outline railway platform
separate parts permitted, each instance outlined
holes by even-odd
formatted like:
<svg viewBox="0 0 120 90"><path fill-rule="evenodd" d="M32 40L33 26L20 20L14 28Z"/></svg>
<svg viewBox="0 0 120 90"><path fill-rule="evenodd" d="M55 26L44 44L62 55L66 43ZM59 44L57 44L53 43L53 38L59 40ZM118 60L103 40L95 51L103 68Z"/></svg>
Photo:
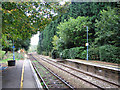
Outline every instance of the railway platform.
<svg viewBox="0 0 120 90"><path fill-rule="evenodd" d="M66 59L64 62L64 63L77 68L83 70L87 72L89 72L98 76L102 76L104 79L108 79L109 80L120 84L120 64L116 64L104 62L98 61L93 61L89 60L89 61L77 59Z"/></svg>
<svg viewBox="0 0 120 90"><path fill-rule="evenodd" d="M8 66L8 68L4 69L2 72L2 89L4 90L9 88L16 89L16 88L22 90L22 89L24 90L24 88L32 90L42 90L42 87L33 68L29 59L24 59L26 60L22 60L16 61L16 65L14 66Z"/></svg>
<svg viewBox="0 0 120 90"><path fill-rule="evenodd" d="M120 71L120 67L119 64L107 63L108 62L95 61L89 60L89 61L77 59L66 59L66 61L73 62L80 63L93 66L104 68L109 69L115 70L118 71L116 70Z"/></svg>

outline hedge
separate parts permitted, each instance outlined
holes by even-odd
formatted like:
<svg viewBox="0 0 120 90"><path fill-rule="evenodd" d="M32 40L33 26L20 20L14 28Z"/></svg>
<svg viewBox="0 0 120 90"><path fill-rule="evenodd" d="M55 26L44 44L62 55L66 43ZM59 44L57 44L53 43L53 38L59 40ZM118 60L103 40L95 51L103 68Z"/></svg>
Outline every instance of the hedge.
<svg viewBox="0 0 120 90"><path fill-rule="evenodd" d="M92 47L88 49L88 55L89 55L88 58L90 60L96 60L108 62L116 63L120 63L120 49L119 48L112 45L103 45L105 46L96 47ZM84 50L84 47L76 47L74 48L66 49L61 52L62 54L62 58L65 59L86 59L87 51L87 50Z"/></svg>
<svg viewBox="0 0 120 90"><path fill-rule="evenodd" d="M100 60L103 61L115 63L120 63L120 49L117 47L110 45L106 45L99 47L99 50Z"/></svg>
<svg viewBox="0 0 120 90"><path fill-rule="evenodd" d="M96 48L94 47L90 48L89 47L88 54L90 56L88 56L90 60L100 60L100 58L99 55L100 57L99 52L99 48L97 46Z"/></svg>
<svg viewBox="0 0 120 90"><path fill-rule="evenodd" d="M88 52L89 54L89 59L92 60L96 60L108 62L116 63L120 63L120 55L119 57L120 53L120 49L119 48L112 45L106 45L102 46L94 48L90 48Z"/></svg>
<svg viewBox="0 0 120 90"><path fill-rule="evenodd" d="M81 58L81 54L84 50L84 47L76 47L74 48L66 49L62 51L62 58L66 59L67 58L72 59Z"/></svg>

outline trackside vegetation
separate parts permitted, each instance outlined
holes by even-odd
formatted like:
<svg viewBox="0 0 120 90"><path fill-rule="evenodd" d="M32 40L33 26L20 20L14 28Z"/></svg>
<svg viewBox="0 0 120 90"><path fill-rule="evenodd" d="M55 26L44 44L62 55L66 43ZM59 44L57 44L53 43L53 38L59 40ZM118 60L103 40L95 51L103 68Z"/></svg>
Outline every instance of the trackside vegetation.
<svg viewBox="0 0 120 90"><path fill-rule="evenodd" d="M120 41L119 43L120 37L120 25L119 3L117 2L66 2L63 5L58 2L4 2L0 3L0 11L2 14L2 19L1 17L2 25L2 32L0 40L1 43L0 48L2 48L2 51L0 51L1 55L1 59L7 60L10 57L6 58L7 54L11 55L10 60L12 56L12 53L8 53L13 51L13 47L15 51L16 52L21 49L28 51L30 46L30 38L39 31L40 33L39 38L39 42L37 46L37 53L39 54L48 55L52 57L53 58L62 58L67 59L65 58L76 59L86 59L86 53L87 46L86 48L87 38L87 28L85 27L88 27L88 32L89 52L88 50L89 56L89 60L96 60L115 63L120 63L120 47L119 49ZM20 54L16 54L15 57L19 57ZM32 51L36 51L36 47L35 49ZM13 45L14 42L14 47Z"/></svg>
<svg viewBox="0 0 120 90"><path fill-rule="evenodd" d="M23 49L23 48L27 51L28 51L30 44L30 38L39 31L43 31L46 26L52 21L57 18L58 15L57 14L61 13L65 13L67 9L67 5L69 5L69 2L67 2L64 6L59 4L59 2L54 3L52 2L1 2L0 5L0 11L2 14L2 20L1 18L2 26L2 32L1 36L0 41L2 45L1 46L3 51L6 51L6 54L8 51L12 51L13 42L14 42L15 50L16 51L20 50L18 49ZM55 16L52 12L57 13Z"/></svg>
<svg viewBox="0 0 120 90"><path fill-rule="evenodd" d="M54 21L53 21L47 26L45 28L40 34L39 39L39 43L37 47L37 52L40 54L52 56L53 58L76 59L86 59L86 52L87 54L85 43L86 45L87 39L87 31L86 26L88 26L88 32L89 40L88 38L89 44L89 52L88 50L89 56L89 60L96 60L115 63L120 63L120 50L119 46L120 42L119 43L120 36L120 32L119 28L120 28L119 22L120 18L119 20L120 15L118 11L118 4L116 3L110 2L102 3L104 2L98 3L96 2L92 3L88 2L90 3L84 2L85 3L72 2L69 6L67 13L62 14Z"/></svg>

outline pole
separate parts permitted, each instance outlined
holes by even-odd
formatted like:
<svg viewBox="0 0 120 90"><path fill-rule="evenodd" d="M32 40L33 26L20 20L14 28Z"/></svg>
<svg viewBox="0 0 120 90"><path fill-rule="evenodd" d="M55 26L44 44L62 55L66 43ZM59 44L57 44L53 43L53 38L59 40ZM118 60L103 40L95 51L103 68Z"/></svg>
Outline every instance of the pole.
<svg viewBox="0 0 120 90"><path fill-rule="evenodd" d="M86 26L87 28L87 62L88 60L88 26Z"/></svg>
<svg viewBox="0 0 120 90"><path fill-rule="evenodd" d="M13 41L13 60L15 60L14 49L14 38Z"/></svg>

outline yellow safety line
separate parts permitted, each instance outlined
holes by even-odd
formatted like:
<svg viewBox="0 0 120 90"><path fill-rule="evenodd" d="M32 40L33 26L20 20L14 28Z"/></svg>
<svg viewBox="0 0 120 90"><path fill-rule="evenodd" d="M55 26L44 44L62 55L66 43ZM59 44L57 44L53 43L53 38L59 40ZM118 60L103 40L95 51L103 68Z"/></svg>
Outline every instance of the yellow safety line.
<svg viewBox="0 0 120 90"><path fill-rule="evenodd" d="M22 72L21 77L21 81L20 90L22 90L23 86L23 82L24 72L24 61L23 63Z"/></svg>

